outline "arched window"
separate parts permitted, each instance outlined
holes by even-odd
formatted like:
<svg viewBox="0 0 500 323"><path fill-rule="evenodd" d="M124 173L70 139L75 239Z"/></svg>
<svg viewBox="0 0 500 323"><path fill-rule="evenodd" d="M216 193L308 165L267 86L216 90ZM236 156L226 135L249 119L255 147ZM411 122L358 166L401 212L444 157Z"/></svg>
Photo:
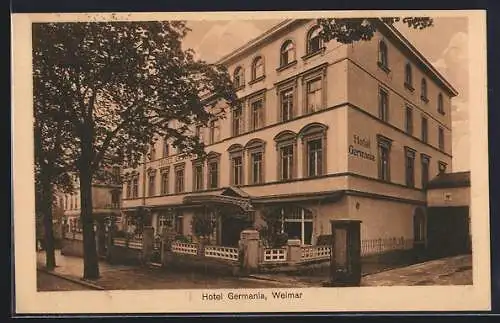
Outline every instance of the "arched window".
<svg viewBox="0 0 500 323"><path fill-rule="evenodd" d="M412 69L410 63L407 63L405 66L405 87L410 88L408 89L413 89L412 84Z"/></svg>
<svg viewBox="0 0 500 323"><path fill-rule="evenodd" d="M326 172L326 138L327 126L319 123L313 123L307 125L300 130L299 135L302 139L303 144L304 168L304 177L312 177L324 175Z"/></svg>
<svg viewBox="0 0 500 323"><path fill-rule="evenodd" d="M278 171L277 169L278 176L278 180L283 181L294 179L296 175L296 138L296 134L290 131L286 130L276 135L274 139L276 143L276 147L278 152Z"/></svg>
<svg viewBox="0 0 500 323"><path fill-rule="evenodd" d="M423 101L427 101L427 83L425 78L422 78L421 83L421 98Z"/></svg>
<svg viewBox="0 0 500 323"><path fill-rule="evenodd" d="M244 163L243 156L243 147L239 144L232 144L228 149L230 160L231 169L230 174L230 181L231 185L238 186L244 184L244 171L243 173L244 168L243 163Z"/></svg>
<svg viewBox="0 0 500 323"><path fill-rule="evenodd" d="M444 114L444 106L443 97L442 93L439 93L438 98L437 108L439 113L442 114Z"/></svg>
<svg viewBox="0 0 500 323"><path fill-rule="evenodd" d="M239 66L234 70L233 79L234 85L237 89L238 88L244 85L244 69L240 66Z"/></svg>
<svg viewBox="0 0 500 323"><path fill-rule="evenodd" d="M380 41L379 46L379 60L378 64L382 67L384 68L388 68L388 51L386 43L384 41Z"/></svg>
<svg viewBox="0 0 500 323"><path fill-rule="evenodd" d="M295 61L295 48L294 43L290 40L286 40L281 47L280 54L280 66L285 66Z"/></svg>
<svg viewBox="0 0 500 323"><path fill-rule="evenodd" d="M265 146L265 142L260 139L254 138L249 141L245 146L247 152L249 164L248 168L249 178L249 184L257 184L265 182L264 171L264 162Z"/></svg>
<svg viewBox="0 0 500 323"><path fill-rule="evenodd" d="M322 49L323 45L322 38L321 40L320 34L321 30L320 26L313 26L309 31L307 35L307 54L311 54L317 52Z"/></svg>
<svg viewBox="0 0 500 323"><path fill-rule="evenodd" d="M252 64L252 80L255 80L260 78L264 76L264 61L262 57L260 56L256 58L255 58Z"/></svg>

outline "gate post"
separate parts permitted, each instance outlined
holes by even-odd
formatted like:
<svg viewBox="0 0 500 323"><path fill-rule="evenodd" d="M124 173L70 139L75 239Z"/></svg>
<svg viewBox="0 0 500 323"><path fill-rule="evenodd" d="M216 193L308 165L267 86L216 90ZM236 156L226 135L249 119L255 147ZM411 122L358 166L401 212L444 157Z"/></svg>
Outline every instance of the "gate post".
<svg viewBox="0 0 500 323"><path fill-rule="evenodd" d="M144 227L143 232L142 254L142 261L144 264L148 263L152 253L154 240L154 231L153 227L147 226L149 227Z"/></svg>
<svg viewBox="0 0 500 323"><path fill-rule="evenodd" d="M241 267L244 272L253 272L257 271L259 264L259 241L260 239L258 230L243 230L240 235L239 248L240 250L239 254Z"/></svg>

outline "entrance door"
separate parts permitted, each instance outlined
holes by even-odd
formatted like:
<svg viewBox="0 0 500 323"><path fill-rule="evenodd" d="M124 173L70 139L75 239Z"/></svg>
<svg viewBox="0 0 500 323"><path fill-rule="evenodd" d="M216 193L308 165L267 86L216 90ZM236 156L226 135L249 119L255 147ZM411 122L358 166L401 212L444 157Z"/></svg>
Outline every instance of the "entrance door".
<svg viewBox="0 0 500 323"><path fill-rule="evenodd" d="M469 211L468 207L442 207L438 208L429 208L428 217L428 249L431 256L436 258L463 254L469 252L470 243L469 242Z"/></svg>
<svg viewBox="0 0 500 323"><path fill-rule="evenodd" d="M233 247L237 247L240 237L240 233L248 227L248 222L243 219L229 215L222 215L221 218L221 231L220 235L221 239L221 245Z"/></svg>

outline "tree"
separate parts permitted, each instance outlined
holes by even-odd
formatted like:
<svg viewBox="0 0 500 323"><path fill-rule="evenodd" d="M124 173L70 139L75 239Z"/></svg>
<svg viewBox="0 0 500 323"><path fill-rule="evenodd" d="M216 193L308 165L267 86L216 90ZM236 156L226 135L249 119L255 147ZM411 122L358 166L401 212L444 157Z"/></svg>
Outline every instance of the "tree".
<svg viewBox="0 0 500 323"><path fill-rule="evenodd" d="M70 159L72 141L71 143L63 125L51 117L46 111L54 108L47 99L45 93L41 88L40 80L35 73L34 80L34 135L35 149L34 153L35 157L35 206L37 230L37 237L43 236L44 247L46 254L46 268L50 270L54 269L56 265L55 254L55 249L53 229L53 210L55 198L55 191L58 190L65 192L70 192L72 188L71 180L67 172L71 169L68 163ZM43 228L43 233L39 231Z"/></svg>
<svg viewBox="0 0 500 323"><path fill-rule="evenodd" d="M267 224L258 230L261 237L267 245L273 248L277 248L281 247L287 243L288 237L286 233L281 233L283 215L282 212L282 207L278 206L270 206L263 209L261 215L262 220Z"/></svg>
<svg viewBox="0 0 500 323"><path fill-rule="evenodd" d="M135 167L146 153L148 145L159 136L167 136L182 152L203 154L203 146L190 128L192 124L206 125L215 115L214 105L222 100L231 105L237 104L235 92L225 68L195 60L192 51L182 49L181 42L189 30L183 21L115 22L33 23L33 47L38 67L36 71L51 101L59 109L47 111L53 116L68 122L70 131L76 142L74 163L80 180L81 217L83 226L84 256L84 278L93 279L100 277L93 227L91 185L101 171L116 163L124 161L131 167Z"/></svg>
<svg viewBox="0 0 500 323"><path fill-rule="evenodd" d="M419 30L433 26L433 19L428 17L406 17L402 18L396 17L386 17L382 18L323 18L317 20L318 24L322 27L321 36L325 41L335 40L343 44L350 44L359 41L364 41L371 40L380 24L394 25L396 23L401 22L410 28L419 29Z"/></svg>

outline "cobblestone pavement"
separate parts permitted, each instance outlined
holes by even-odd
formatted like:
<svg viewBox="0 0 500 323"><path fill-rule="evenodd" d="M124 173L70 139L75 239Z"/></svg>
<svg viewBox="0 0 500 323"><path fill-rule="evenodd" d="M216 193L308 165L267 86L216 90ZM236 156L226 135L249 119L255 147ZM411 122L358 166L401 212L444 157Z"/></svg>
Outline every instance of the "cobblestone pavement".
<svg viewBox="0 0 500 323"><path fill-rule="evenodd" d="M282 288L303 287L307 287L307 284L294 282L273 281L241 277L217 276L202 273L188 272L176 272L168 271L162 268L152 268L132 266L114 265L102 261L99 263L101 277L92 283L108 290L127 290L150 289L193 289L242 288L265 288L278 287ZM53 273L78 280L83 276L83 258L63 256L56 250L56 262L57 266ZM37 256L38 267L43 269L45 261L45 252L39 252Z"/></svg>
<svg viewBox="0 0 500 323"><path fill-rule="evenodd" d="M78 283L72 282L62 278L46 273L42 271L37 271L37 290L41 292L44 291L64 291L87 290L91 290L90 288Z"/></svg>
<svg viewBox="0 0 500 323"><path fill-rule="evenodd" d="M461 256L450 257L426 262L402 268L387 271L363 277L362 286L395 286L438 285L470 285L473 283L472 278L472 255L459 255Z"/></svg>

